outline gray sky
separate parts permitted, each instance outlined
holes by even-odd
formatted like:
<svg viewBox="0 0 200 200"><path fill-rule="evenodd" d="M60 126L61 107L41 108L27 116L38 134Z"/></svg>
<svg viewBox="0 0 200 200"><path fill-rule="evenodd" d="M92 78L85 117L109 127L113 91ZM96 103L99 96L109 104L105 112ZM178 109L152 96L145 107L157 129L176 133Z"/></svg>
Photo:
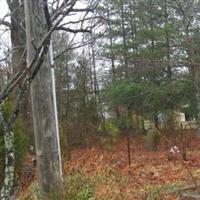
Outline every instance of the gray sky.
<svg viewBox="0 0 200 200"><path fill-rule="evenodd" d="M5 34L5 28L4 26L0 26L0 58L2 55L2 50L8 48L10 45L11 47L10 40L10 35L8 31ZM0 0L0 19L5 17L5 15L9 12L6 0ZM63 20L63 24L64 23L71 21L76 21L80 19L84 16L84 13L77 13L76 15L68 16ZM92 1L90 0L86 1L82 0L83 1L77 1L75 8L86 8L88 3ZM75 39L73 36L75 35L73 34L69 34L69 38L72 39L73 37L74 39L73 41L76 43L77 43L81 42L82 38L82 33L78 33L77 35L76 33ZM80 28L80 24L76 26L68 26L73 29L78 29ZM6 20L9 21L9 15ZM86 23L85 23L86 25L88 24ZM50 1L52 0L48 0Z"/></svg>
<svg viewBox="0 0 200 200"><path fill-rule="evenodd" d="M9 12L8 7L6 1L7 0L0 0L0 19L4 18L7 13ZM68 21L75 21L73 20L77 21L77 20L82 18L84 15L84 13L80 14L82 13L77 13L76 15L64 17L66 18L63 21L63 23L66 23ZM91 1L88 0L88 2L86 1L77 1L76 6L75 4L75 8L85 8L87 7L87 3ZM2 34L2 29L5 27L1 26L3 27L0 27L0 40L5 40L4 35L6 34ZM76 27L71 27L74 28L80 28L80 26ZM7 21L9 21L9 17L7 17Z"/></svg>
<svg viewBox="0 0 200 200"><path fill-rule="evenodd" d="M8 50L9 49L11 45L10 44L10 36L8 30L6 33L5 31L5 27L1 26L0 29L0 58L4 58L5 56L4 57L4 52ZM0 0L0 19L5 17L5 16L8 12L8 7L6 1L7 0ZM9 21L9 16L8 19Z"/></svg>
<svg viewBox="0 0 200 200"><path fill-rule="evenodd" d="M6 2L6 0L0 0L0 18L3 18L8 12L8 8Z"/></svg>

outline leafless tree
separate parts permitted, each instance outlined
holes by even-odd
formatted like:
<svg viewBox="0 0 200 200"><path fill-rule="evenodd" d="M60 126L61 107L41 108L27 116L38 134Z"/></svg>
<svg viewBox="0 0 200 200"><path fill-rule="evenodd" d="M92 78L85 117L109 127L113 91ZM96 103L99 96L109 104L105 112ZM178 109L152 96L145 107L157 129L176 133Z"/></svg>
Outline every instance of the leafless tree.
<svg viewBox="0 0 200 200"><path fill-rule="evenodd" d="M87 32L91 33L92 27L88 25L85 21L89 20L88 14L92 20L91 13L97 4L94 1L82 3L78 0L58 1L54 1L50 4L47 0L25 1L23 6L23 1L19 4L15 5L11 3L20 1L7 1L11 11L11 24L2 18L0 24L10 28L12 27L12 22L20 16L14 16L13 12L15 11L16 6L25 7L25 20L26 24L19 24L14 28L19 29L23 28L26 33L27 61L26 67L23 67L24 63L24 59L12 62L18 65L15 68L14 73L0 93L0 106L4 103L16 87L19 90L13 111L9 119L6 122L1 111L0 124L4 127L5 149L6 154L5 165L5 178L3 186L0 193L1 199L9 199L11 194L14 176L14 167L15 159L14 155L15 151L13 143L14 143L14 134L11 130L14 123L20 110L20 106L24 97L26 97L30 87L31 87L31 92L33 116L37 158L38 171L41 187L42 200L52 195L57 196L61 194L60 188L62 180L62 175L60 149L58 128L54 78L54 64L52 54L51 36L54 31L59 30L65 31L76 34L80 32ZM65 21L69 21L72 15L76 15L78 13L83 13L78 15L78 20L65 23ZM15 49L15 43L12 41L13 48ZM23 43L26 38L21 38ZM15 59L19 59L18 53ZM17 41L17 45L21 42ZM21 54L19 58L23 58Z"/></svg>

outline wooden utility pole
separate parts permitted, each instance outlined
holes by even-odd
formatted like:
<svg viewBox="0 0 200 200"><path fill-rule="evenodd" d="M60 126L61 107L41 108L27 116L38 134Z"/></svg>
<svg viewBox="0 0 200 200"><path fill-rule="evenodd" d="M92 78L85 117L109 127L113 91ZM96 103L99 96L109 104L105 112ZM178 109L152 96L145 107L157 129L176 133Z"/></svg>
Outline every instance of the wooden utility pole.
<svg viewBox="0 0 200 200"><path fill-rule="evenodd" d="M58 128L57 113L56 102L55 89L54 74L52 52L52 47L50 44L50 49L48 53L45 57L40 70L33 81L31 87L31 94L32 108L34 127L35 143L37 160L37 164L39 180L41 189L41 193L42 199L61 199L59 195L61 194L62 175L61 162L60 148ZM27 64L29 64L33 57L36 51L35 49L38 45L42 36L47 32L47 28L45 16L43 8L44 0L28 0L24 1L25 11L26 33L27 57Z"/></svg>

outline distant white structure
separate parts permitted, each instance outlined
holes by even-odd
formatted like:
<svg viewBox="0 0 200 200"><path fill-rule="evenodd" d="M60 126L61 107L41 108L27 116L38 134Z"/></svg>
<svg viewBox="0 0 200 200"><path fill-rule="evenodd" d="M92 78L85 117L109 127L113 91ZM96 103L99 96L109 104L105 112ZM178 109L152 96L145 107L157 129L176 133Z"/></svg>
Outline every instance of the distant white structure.
<svg viewBox="0 0 200 200"><path fill-rule="evenodd" d="M104 111L104 116L106 120L116 118L116 114L114 112L108 111Z"/></svg>
<svg viewBox="0 0 200 200"><path fill-rule="evenodd" d="M196 124L196 120L195 119L188 121L186 119L185 113L179 111L175 111L174 114L174 119L176 127L174 128L180 128L181 126L185 129L193 129L197 128ZM142 117L140 116L136 116L135 112L134 114L133 112L133 124L135 124L136 126L136 121L141 123L143 120L143 127L147 130L150 128L154 127L155 125L153 121L147 119L141 120ZM167 126L167 116L162 112L158 112L158 116L157 114L158 119L158 123L160 128L166 128ZM106 120L111 119L115 119L116 117L116 113L112 111L108 111L108 108L105 108L104 112L104 116ZM139 126L141 126L141 124L137 124Z"/></svg>

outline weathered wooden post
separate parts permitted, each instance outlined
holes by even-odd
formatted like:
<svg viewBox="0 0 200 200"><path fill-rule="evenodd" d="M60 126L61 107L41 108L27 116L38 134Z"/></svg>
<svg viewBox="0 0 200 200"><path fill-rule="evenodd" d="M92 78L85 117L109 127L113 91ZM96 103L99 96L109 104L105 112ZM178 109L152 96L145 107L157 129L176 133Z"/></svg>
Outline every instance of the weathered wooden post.
<svg viewBox="0 0 200 200"><path fill-rule="evenodd" d="M57 196L61 193L62 176L61 161L60 148L58 128L57 113L56 103L54 75L52 52L51 45L50 46L49 51L45 58L40 70L32 83L31 88L31 96L33 117L34 127L35 143L37 160L37 164L39 179L41 190L42 199L61 199ZM47 28L43 6L43 0L28 0L24 1L25 11L26 33L27 57L27 64L29 64L35 53L35 48L39 43L42 36L47 32Z"/></svg>

